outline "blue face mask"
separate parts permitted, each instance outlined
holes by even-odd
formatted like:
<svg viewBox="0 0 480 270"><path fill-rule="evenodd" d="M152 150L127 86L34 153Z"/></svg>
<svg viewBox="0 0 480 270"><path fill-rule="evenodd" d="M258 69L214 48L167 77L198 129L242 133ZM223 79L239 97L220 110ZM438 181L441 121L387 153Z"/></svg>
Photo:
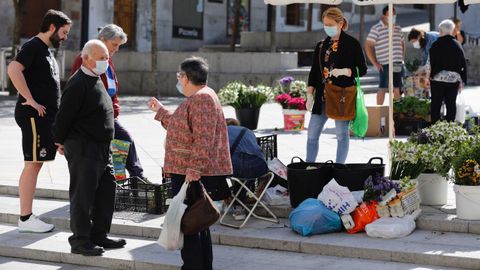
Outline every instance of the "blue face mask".
<svg viewBox="0 0 480 270"><path fill-rule="evenodd" d="M184 95L183 88L179 80L176 85L177 91L183 95Z"/></svg>
<svg viewBox="0 0 480 270"><path fill-rule="evenodd" d="M327 35L331 37L334 37L338 35L338 31L336 26L324 26L324 30Z"/></svg>

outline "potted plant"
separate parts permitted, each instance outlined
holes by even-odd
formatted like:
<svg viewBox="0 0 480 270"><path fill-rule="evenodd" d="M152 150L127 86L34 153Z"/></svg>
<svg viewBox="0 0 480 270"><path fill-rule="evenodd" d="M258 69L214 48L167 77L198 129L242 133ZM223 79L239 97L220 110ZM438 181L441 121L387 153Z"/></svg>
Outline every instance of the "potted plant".
<svg viewBox="0 0 480 270"><path fill-rule="evenodd" d="M395 180L401 180L407 178L417 181L416 180L418 177L425 169L425 164L421 162L421 158L419 148L415 142L409 141L405 141L394 140L390 142L391 160L391 164L390 179Z"/></svg>
<svg viewBox="0 0 480 270"><path fill-rule="evenodd" d="M285 130L303 130L304 126L304 122L306 110L306 84L304 81L296 80L292 77L288 76L279 80L279 84L275 89L276 94L275 101L279 103L283 107L284 122L284 126Z"/></svg>
<svg viewBox="0 0 480 270"><path fill-rule="evenodd" d="M452 167L453 160L456 158L469 136L466 130L457 123L453 122L440 121L429 127L424 129L413 135L407 140L413 144L419 157L419 161L424 168L423 172L417 177L419 194L423 205L441 205L446 204L448 187L447 177L449 172Z"/></svg>
<svg viewBox="0 0 480 270"><path fill-rule="evenodd" d="M454 184L454 189L456 200L456 205L457 217L461 219L472 220L480 220L480 213L478 210L478 206L480 203L480 140L477 127L474 137L469 137L463 144L457 156L453 161L453 175L452 180Z"/></svg>
<svg viewBox="0 0 480 270"><path fill-rule="evenodd" d="M223 105L231 105L235 110L237 119L238 119L241 125L253 130L257 128L259 116L260 108L263 104L273 99L273 92L271 87L262 85L252 86L248 86L238 81L234 81L227 84L225 87L221 88L218 94L220 101Z"/></svg>

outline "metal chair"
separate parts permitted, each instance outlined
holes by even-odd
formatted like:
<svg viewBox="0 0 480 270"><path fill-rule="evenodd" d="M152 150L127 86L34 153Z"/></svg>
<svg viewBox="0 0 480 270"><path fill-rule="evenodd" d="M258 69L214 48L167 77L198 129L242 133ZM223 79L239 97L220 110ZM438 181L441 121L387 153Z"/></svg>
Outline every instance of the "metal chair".
<svg viewBox="0 0 480 270"><path fill-rule="evenodd" d="M220 224L231 227L235 228L240 229L247 223L251 216L255 217L255 218L275 223L279 223L279 220L274 213L270 210L266 204L261 201L267 190L274 178L274 174L272 172L268 172L268 173L260 177L251 179L241 179L233 177L230 178L231 181L238 184L241 187L233 194L232 199L220 219ZM239 205L239 206L244 208L248 213L243 221L240 225L227 222L225 218L236 201ZM251 181L258 181L259 178L266 178L267 180L265 187L258 197L255 193L255 190L252 191L248 186L247 183ZM244 190L255 200L254 204L250 207L248 206L238 198L243 189ZM263 217L256 214L254 212L259 205L262 206L270 217Z"/></svg>

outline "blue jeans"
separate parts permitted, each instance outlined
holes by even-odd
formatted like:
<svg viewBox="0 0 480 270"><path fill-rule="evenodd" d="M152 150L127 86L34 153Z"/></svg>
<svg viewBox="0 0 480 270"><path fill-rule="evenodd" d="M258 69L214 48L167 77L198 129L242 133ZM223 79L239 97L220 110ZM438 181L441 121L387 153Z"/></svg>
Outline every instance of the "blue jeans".
<svg viewBox="0 0 480 270"><path fill-rule="evenodd" d="M325 103L322 104L322 115L312 114L310 120L308 128L307 145L307 149L306 162L315 162L318 153L319 147L319 138L321 134L325 124L328 119L325 113ZM348 154L349 148L349 120L335 120L335 127L337 140L336 163L345 163Z"/></svg>

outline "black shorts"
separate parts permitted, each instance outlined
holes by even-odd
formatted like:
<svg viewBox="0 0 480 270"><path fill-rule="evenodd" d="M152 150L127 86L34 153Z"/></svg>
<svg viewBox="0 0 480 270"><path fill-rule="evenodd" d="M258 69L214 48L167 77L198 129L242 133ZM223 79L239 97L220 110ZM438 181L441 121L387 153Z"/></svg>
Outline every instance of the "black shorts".
<svg viewBox="0 0 480 270"><path fill-rule="evenodd" d="M42 117L20 118L16 117L16 121L22 132L22 146L25 161L41 162L54 160L56 153L56 147L53 140L52 127L53 121Z"/></svg>

